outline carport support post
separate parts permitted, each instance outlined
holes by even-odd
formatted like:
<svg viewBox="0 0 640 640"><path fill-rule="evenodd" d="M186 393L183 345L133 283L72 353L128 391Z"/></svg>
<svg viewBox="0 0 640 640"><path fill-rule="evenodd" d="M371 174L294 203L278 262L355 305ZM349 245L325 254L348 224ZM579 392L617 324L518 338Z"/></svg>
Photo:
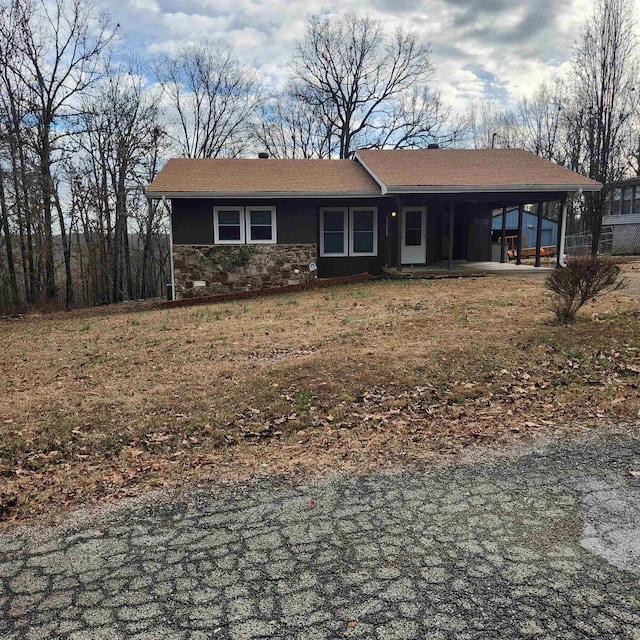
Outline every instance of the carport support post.
<svg viewBox="0 0 640 640"><path fill-rule="evenodd" d="M539 202L537 204L537 219L536 242L535 267L541 267L541 252L542 234L543 212L543 203Z"/></svg>
<svg viewBox="0 0 640 640"><path fill-rule="evenodd" d="M505 255L506 237L505 239L506 231L506 214L507 210L506 206L503 206L502 211L502 217L501 236L500 249L501 247L500 263L505 263Z"/></svg>
<svg viewBox="0 0 640 640"><path fill-rule="evenodd" d="M162 202L167 212L169 220L169 237L170 259L170 269L171 291L171 296L170 300L172 301L176 300L175 285L174 256L173 229L172 210L168 203L165 194L162 197Z"/></svg>
<svg viewBox="0 0 640 640"><path fill-rule="evenodd" d="M556 265L558 268L566 266L564 259L566 236L566 232L568 209L568 194L561 200L561 208L560 217L559 234L557 250L557 260Z"/></svg>
<svg viewBox="0 0 640 640"><path fill-rule="evenodd" d="M402 236L403 230L403 217L401 200L399 196L396 196L395 201L396 219L395 217L396 239L396 252L397 250L396 265L397 271L402 271L402 248L403 240Z"/></svg>
<svg viewBox="0 0 640 640"><path fill-rule="evenodd" d="M455 205L454 201L450 201L449 206L449 239L448 262L447 269L451 271L453 268L453 258L454 236L454 225Z"/></svg>
<svg viewBox="0 0 640 640"><path fill-rule="evenodd" d="M518 231L517 248L517 252L516 265L521 265L522 261L522 244L523 222L524 204L519 204L518 213Z"/></svg>

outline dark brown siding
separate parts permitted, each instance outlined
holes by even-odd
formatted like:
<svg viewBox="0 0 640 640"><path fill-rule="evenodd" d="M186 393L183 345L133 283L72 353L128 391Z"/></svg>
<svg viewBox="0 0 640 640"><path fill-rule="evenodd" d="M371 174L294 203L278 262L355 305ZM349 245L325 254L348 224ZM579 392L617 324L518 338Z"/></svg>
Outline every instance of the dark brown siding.
<svg viewBox="0 0 640 640"><path fill-rule="evenodd" d="M173 238L174 244L213 244L214 240L213 221L213 206L242 205L250 204L255 205L275 206L277 213L277 239L279 244L308 244L317 242L317 208L312 201L299 200L295 201L280 200L276 201L256 201L193 199L173 199L172 204Z"/></svg>
<svg viewBox="0 0 640 640"><path fill-rule="evenodd" d="M319 277L336 277L364 273L377 274L381 272L384 265L380 256L376 257L366 257L346 257L318 258L318 273Z"/></svg>
<svg viewBox="0 0 640 640"><path fill-rule="evenodd" d="M442 232L447 228L450 195L410 195L357 199L279 199L275 200L209 199L172 199L174 244L213 244L213 206L254 204L277 207L277 244L319 244L319 210L323 207L356 206L378 206L378 255L373 257L318 258L319 276L324 277L340 276L363 272L379 273L385 265L395 266L397 262L399 217L391 217L391 211L399 211L403 205L427 205L427 260L429 265L447 258L448 243ZM454 258L477 261L491 259L490 209L504 204L496 201L496 194L467 194L456 198ZM562 194L504 194L505 202L548 200Z"/></svg>
<svg viewBox="0 0 640 640"><path fill-rule="evenodd" d="M391 238L394 232L393 220L386 221L393 207L392 198L368 199L330 199L248 200L172 199L173 244L213 244L213 206L238 205L243 206L249 204L256 205L275 206L277 214L277 244L319 244L319 212L322 207L378 206L378 256L370 257L318 258L319 277L332 277L365 272L379 273L384 265L389 263Z"/></svg>
<svg viewBox="0 0 640 640"><path fill-rule="evenodd" d="M389 207L391 201L380 199L328 199L254 200L228 199L222 200L200 199L172 199L173 244L213 244L213 206L231 206L260 205L276 207L277 233L278 244L302 244L317 243L319 231L318 213L321 207L357 206L377 206L379 210L379 221L382 217L384 209Z"/></svg>
<svg viewBox="0 0 640 640"><path fill-rule="evenodd" d="M391 218L391 212L395 210L395 201L391 198L382 198L378 199L342 200L318 202L316 209L319 221L319 209L323 207L344 207L376 206L378 210L378 256L322 257L318 256L318 271L319 277L337 277L367 272L373 274L379 274L386 265L393 264L392 260L395 254L395 240L396 218ZM319 244L319 222L318 223L316 240Z"/></svg>
<svg viewBox="0 0 640 640"><path fill-rule="evenodd" d="M199 199L172 199L172 220L173 240L174 244L213 244L213 206L212 201Z"/></svg>
<svg viewBox="0 0 640 640"><path fill-rule="evenodd" d="M271 206L276 206L277 232L277 240L279 244L300 244L317 243L318 230L317 209L312 202L308 202L303 200L295 200L291 201L279 201Z"/></svg>

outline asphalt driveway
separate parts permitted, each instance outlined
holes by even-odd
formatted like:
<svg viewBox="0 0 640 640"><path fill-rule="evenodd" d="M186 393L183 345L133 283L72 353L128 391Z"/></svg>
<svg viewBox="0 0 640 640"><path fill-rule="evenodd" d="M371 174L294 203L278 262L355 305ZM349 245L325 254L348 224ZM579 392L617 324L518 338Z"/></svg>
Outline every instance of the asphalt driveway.
<svg viewBox="0 0 640 640"><path fill-rule="evenodd" d="M557 444L512 459L446 467L437 471L378 474L365 478L340 477L296 488L266 483L199 493L182 502L155 499L124 512L94 516L75 529L38 542L29 531L0 537L0 637L96 639L141 638L309 639L342 638L403 639L640 638L640 479L629 472L640 467L640 440L627 437Z"/></svg>

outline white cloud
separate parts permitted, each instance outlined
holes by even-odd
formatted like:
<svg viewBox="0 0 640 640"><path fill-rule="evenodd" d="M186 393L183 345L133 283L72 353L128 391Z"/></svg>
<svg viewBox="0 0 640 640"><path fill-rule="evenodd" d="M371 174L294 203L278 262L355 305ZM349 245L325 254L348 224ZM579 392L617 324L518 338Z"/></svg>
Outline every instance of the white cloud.
<svg viewBox="0 0 640 640"><path fill-rule="evenodd" d="M205 37L222 40L231 44L242 61L257 68L265 77L267 86L274 86L286 78L286 66L292 54L295 40L303 35L306 16L313 12L330 16L349 10L381 17L389 28L404 25L415 29L424 41L433 43L433 62L437 68L433 83L456 110L464 110L467 102L485 97L506 104L529 92L544 79L555 77L566 68L576 36L591 10L593 0L258 0L127 0L114 6L109 0L97 0L121 25L121 36L128 49L139 49L148 54L167 53L184 41L195 41Z"/></svg>
<svg viewBox="0 0 640 640"><path fill-rule="evenodd" d="M145 12L151 14L160 14L161 10L159 4L154 0L129 0L128 5L132 10L136 11Z"/></svg>

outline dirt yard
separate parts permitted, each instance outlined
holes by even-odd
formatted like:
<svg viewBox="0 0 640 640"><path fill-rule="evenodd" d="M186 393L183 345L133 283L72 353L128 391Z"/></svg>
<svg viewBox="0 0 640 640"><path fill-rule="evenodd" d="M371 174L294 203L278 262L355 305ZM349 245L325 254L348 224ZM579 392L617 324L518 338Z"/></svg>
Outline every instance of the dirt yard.
<svg viewBox="0 0 640 640"><path fill-rule="evenodd" d="M0 509L4 527L86 504L109 501L159 487L178 489L209 481L269 475L294 478L334 471L364 472L378 465L420 465L480 444L499 445L540 435L560 435L591 430L608 421L638 421L640 406L640 298L632 295L640 281L640 264L624 266L633 281L630 289L610 295L582 309L580 322L566 328L554 325L540 280L510 277L372 282L255 300L167 310L133 305L0 321Z"/></svg>

